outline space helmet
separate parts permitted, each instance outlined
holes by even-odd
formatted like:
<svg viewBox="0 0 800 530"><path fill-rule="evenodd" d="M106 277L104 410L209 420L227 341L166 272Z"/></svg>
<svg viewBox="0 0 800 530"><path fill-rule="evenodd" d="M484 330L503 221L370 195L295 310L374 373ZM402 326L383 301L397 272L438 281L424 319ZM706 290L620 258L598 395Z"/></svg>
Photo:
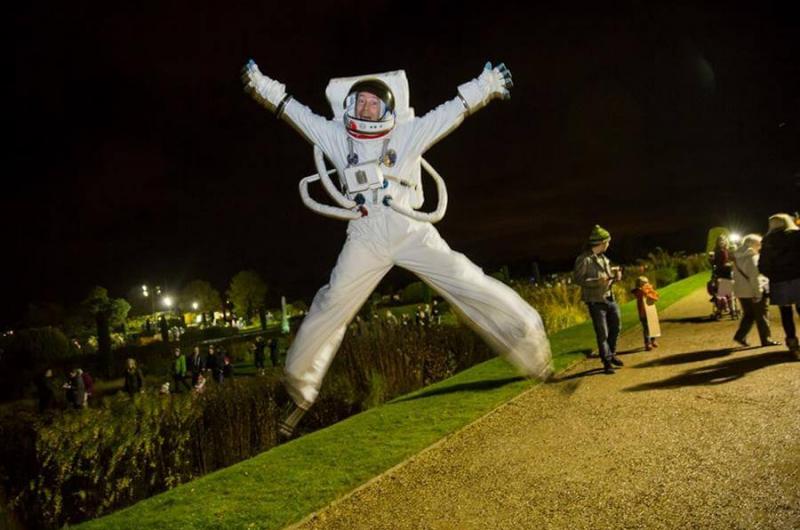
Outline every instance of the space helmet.
<svg viewBox="0 0 800 530"><path fill-rule="evenodd" d="M392 130L396 120L394 95L388 85L379 79L367 79L356 82L352 85L344 101L344 124L348 133L352 136L359 138L373 138L383 136ZM380 108L378 114L378 118L374 120L359 118L356 113L359 94L365 92L375 95L380 100Z"/></svg>

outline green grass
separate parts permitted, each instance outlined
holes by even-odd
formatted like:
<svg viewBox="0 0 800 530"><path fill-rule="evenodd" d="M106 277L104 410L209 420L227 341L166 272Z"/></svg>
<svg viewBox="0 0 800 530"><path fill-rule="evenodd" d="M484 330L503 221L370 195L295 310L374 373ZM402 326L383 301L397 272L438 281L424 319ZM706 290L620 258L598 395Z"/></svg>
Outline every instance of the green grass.
<svg viewBox="0 0 800 530"><path fill-rule="evenodd" d="M519 377L513 368L502 359L496 358L464 371L451 378L350 418L337 424L272 449L246 461L208 475L103 518L85 523L79 528L94 529L162 528L166 529L243 528L280 528L297 521L478 418L536 384ZM596 345L590 321L551 335L556 370L562 370L585 356ZM664 308L706 284L708 273L701 273L661 289L659 307ZM639 323L634 301L623 305L623 328L632 332Z"/></svg>

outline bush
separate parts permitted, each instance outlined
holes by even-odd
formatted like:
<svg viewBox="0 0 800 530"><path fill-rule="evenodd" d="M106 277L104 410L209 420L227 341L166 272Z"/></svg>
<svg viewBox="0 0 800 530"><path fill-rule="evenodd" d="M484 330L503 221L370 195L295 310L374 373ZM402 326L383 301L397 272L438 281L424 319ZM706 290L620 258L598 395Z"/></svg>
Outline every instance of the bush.
<svg viewBox="0 0 800 530"><path fill-rule="evenodd" d="M130 399L122 395L106 401L102 408L67 412L48 421L38 420L32 424L35 444L19 450L14 459L28 463L26 469L10 468L4 454L4 472L11 476L10 503L25 518L28 525L39 527L57 527L109 512L211 471L250 457L276 444L276 383L259 378L232 381L220 386L211 385L203 394L165 395L146 394ZM26 484L15 491L13 485Z"/></svg>
<svg viewBox="0 0 800 530"><path fill-rule="evenodd" d="M421 281L417 281L410 284L403 289L401 296L402 303L407 304L430 303L432 294L429 286Z"/></svg>
<svg viewBox="0 0 800 530"><path fill-rule="evenodd" d="M124 506L185 481L249 457L276 444L276 421L287 411L288 397L277 382L263 377L240 378L210 387L201 395L160 396L148 393L132 400L120 394L104 402L103 408L69 412L55 417L0 422L0 438L18 440L13 444L0 444L0 461L8 495L18 512L30 526L55 527L93 517ZM450 376L494 355L479 337L463 326L420 326L379 319L351 324L314 406L300 427L306 432L330 425L354 414ZM588 319L579 288L564 276L544 285L512 284L519 294L539 311L550 334ZM637 276L646 272L660 288L681 276L707 268L705 257L671 255L659 250L648 259L626 269L623 280L613 288L621 303L631 298L630 290ZM116 377L122 375L125 357L136 357L146 374L169 373L173 358L161 342L142 347L125 346L114 352ZM184 350L211 335L226 336L225 347L236 360L249 359L249 337L238 336L235 328L210 328L201 332L192 328L180 338ZM425 296L422 282L410 285L402 296ZM79 363L86 368L92 356L82 356ZM282 351L287 347L287 337L280 337Z"/></svg>
<svg viewBox="0 0 800 530"><path fill-rule="evenodd" d="M660 288L676 281L679 277L677 268L668 267L666 268L660 268L653 271L653 277L651 280L655 287Z"/></svg>
<svg viewBox="0 0 800 530"><path fill-rule="evenodd" d="M43 371L45 367L57 370L66 363L78 356L79 352L58 328L48 327L24 329L4 338L0 346L3 352L0 362L0 399L17 399L23 396L26 388L39 372Z"/></svg>

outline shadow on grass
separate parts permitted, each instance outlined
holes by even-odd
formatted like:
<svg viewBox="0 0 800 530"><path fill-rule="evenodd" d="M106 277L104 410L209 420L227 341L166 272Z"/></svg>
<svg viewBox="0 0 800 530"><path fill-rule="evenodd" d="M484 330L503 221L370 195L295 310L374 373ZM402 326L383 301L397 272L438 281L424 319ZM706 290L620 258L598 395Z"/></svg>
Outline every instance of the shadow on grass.
<svg viewBox="0 0 800 530"><path fill-rule="evenodd" d="M526 380L526 378L521 376L507 378L477 381L466 383L452 385L440 388L433 389L414 395L394 400L387 404L393 404L441 395L445 395L458 392L477 391L483 391L496 389L514 383Z"/></svg>
<svg viewBox="0 0 800 530"><path fill-rule="evenodd" d="M676 388L689 386L712 385L721 384L737 380L747 374L769 366L791 362L796 362L795 356L787 352L771 352L731 360L710 366L703 366L664 380L641 384L625 389L626 392L633 392L651 390Z"/></svg>

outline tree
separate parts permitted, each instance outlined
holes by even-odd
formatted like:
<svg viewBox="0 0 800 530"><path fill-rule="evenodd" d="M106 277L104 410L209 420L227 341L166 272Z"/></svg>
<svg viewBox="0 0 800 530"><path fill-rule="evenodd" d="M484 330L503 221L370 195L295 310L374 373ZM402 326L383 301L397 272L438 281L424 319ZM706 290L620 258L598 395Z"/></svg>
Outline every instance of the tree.
<svg viewBox="0 0 800 530"><path fill-rule="evenodd" d="M235 310L239 315L243 315L249 323L254 313L264 306L266 295L268 290L266 284L256 272L252 271L241 271L234 276L228 289L227 294L233 305Z"/></svg>
<svg viewBox="0 0 800 530"><path fill-rule="evenodd" d="M82 304L83 308L95 321L97 330L98 348L98 357L102 369L109 378L112 362L110 329L124 326L131 305L124 299L113 299L109 298L107 290L99 285L90 290L89 294Z"/></svg>
<svg viewBox="0 0 800 530"><path fill-rule="evenodd" d="M98 350L98 357L102 368L105 372L106 376L110 378L110 372L112 360L111 353L110 323L112 311L112 301L108 296L107 290L99 286L92 288L83 303L83 307L95 320L97 330Z"/></svg>
<svg viewBox="0 0 800 530"><path fill-rule="evenodd" d="M111 299L110 316L110 321L109 323L112 329L119 329L124 332L128 314L130 313L131 306L126 299L123 298Z"/></svg>
<svg viewBox="0 0 800 530"><path fill-rule="evenodd" d="M205 313L208 312L212 313L216 310L222 309L222 301L219 292L212 287L210 283L202 280L194 280L185 286L181 292L179 302L181 307L186 308L191 308L194 303L198 303L198 309L202 312L204 323L205 321Z"/></svg>

